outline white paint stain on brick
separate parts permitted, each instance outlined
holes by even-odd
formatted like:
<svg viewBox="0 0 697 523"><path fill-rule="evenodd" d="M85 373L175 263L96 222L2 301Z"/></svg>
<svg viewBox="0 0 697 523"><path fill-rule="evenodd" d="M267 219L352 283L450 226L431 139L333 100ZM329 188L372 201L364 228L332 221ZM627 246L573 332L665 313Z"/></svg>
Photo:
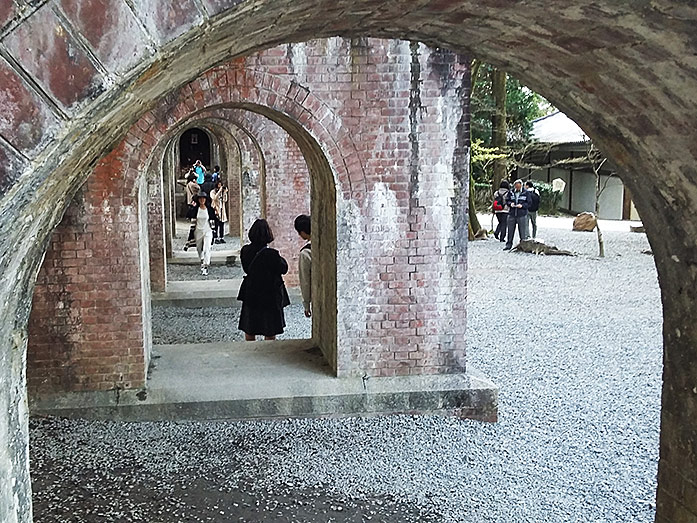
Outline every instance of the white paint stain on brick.
<svg viewBox="0 0 697 523"><path fill-rule="evenodd" d="M302 82L306 79L307 56L305 43L299 43L295 44L291 44L291 65L298 81Z"/></svg>
<svg viewBox="0 0 697 523"><path fill-rule="evenodd" d="M368 196L370 220L368 234L377 238L379 237L383 244L389 249L392 243L400 238L400 231L399 227L400 219L400 206L395 194L384 182L377 182L373 187Z"/></svg>

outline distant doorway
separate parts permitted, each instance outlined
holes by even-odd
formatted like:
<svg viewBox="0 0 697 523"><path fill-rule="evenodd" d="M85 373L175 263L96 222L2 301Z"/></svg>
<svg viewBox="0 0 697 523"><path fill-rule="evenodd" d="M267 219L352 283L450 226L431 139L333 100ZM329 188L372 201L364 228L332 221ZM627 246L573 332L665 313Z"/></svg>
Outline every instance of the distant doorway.
<svg viewBox="0 0 697 523"><path fill-rule="evenodd" d="M211 143L208 134L203 130L199 128L191 128L184 132L180 138L179 144L180 158L180 165L182 169L187 169L191 166L198 160L209 169L211 162Z"/></svg>

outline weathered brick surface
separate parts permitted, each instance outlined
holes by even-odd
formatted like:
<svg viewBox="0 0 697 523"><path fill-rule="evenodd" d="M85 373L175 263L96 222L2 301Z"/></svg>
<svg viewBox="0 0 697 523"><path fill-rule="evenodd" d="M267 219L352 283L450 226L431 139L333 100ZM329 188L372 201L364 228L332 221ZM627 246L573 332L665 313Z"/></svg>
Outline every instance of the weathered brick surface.
<svg viewBox="0 0 697 523"><path fill-rule="evenodd" d="M5 44L23 66L34 75L46 90L68 110L75 110L80 103L88 101L99 95L104 89L104 79L75 39L57 17L47 4L38 11L4 40Z"/></svg>
<svg viewBox="0 0 697 523"><path fill-rule="evenodd" d="M60 6L66 15L89 43L102 64L111 72L123 72L134 66L145 55L150 54L147 37L144 30L138 20L125 2L117 2L106 0L60 0Z"/></svg>
<svg viewBox="0 0 697 523"><path fill-rule="evenodd" d="M0 360L0 404L10 406L0 425L10 432L0 445L0 521L30 520L30 486L26 460L26 419L23 413L23 364L25 321L36 267L25 260L38 260L67 200L86 179L95 159L117 144L125 130L175 85L182 85L206 69L233 56L241 56L276 43L342 35L411 38L454 49L473 51L481 58L509 70L573 117L618 165L642 215L655 255L663 296L665 359L661 466L677 470L685 483L697 480L695 401L693 390L697 372L694 361L697 272L697 223L693 218L697 193L695 163L697 156L694 123L697 118L697 73L694 32L697 6L672 0L594 3L583 0L514 3L497 0L418 2L359 0L201 0L209 13L189 23L172 23L163 32L154 27L164 21L153 11L133 5L154 42L171 41L169 47L145 60L138 71L115 79L93 104L78 102L63 123L63 129L35 161L0 162L3 197L0 201L0 266L5 284L0 291L1 316L16 319L0 325L0 336L11 359ZM84 96L84 81L74 82L70 74L61 74L48 83L44 77L46 61L35 55L56 27L33 2L16 2L1 11L7 15L0 37L14 59L12 65L32 78L40 95L68 100L93 100ZM674 499L659 485L658 521L667 521L696 515L697 505L686 497ZM340 185L340 220L350 221L359 214L344 207L361 178L355 176L350 185ZM17 220L28 204L42 210L31 222ZM335 175L345 181L355 164L348 162ZM9 45L22 32L22 46ZM338 239L348 245L354 236L347 234ZM656 180L647 191L647 173ZM338 157L330 145L329 158ZM20 248L32 240L28 251Z"/></svg>
<svg viewBox="0 0 697 523"><path fill-rule="evenodd" d="M12 187L27 167L28 163L13 150L1 142L0 143L0 163L5 168L0 173L0 193L7 191Z"/></svg>
<svg viewBox="0 0 697 523"><path fill-rule="evenodd" d="M66 213L61 223L55 230L37 281L29 327L27 378L28 388L34 393L89 390L104 390L141 387L145 382L145 366L139 250L137 191L133 184L125 185L121 177L129 151L125 143L101 161Z"/></svg>
<svg viewBox="0 0 697 523"><path fill-rule="evenodd" d="M246 141L246 150L256 147L263 153L262 165L252 165L254 155L242 153L242 203L245 227L265 213L278 237L274 244L291 262L288 284L297 284L296 257L302 243L291 225L296 214L310 211L308 167L295 138L264 116L234 107L241 102L263 105L295 115L321 142L322 149L335 152L329 162L338 175L341 200L337 235L349 242L325 247L338 251L338 266L329 268L338 282L337 318L317 320L338 323L337 373L344 374L363 372L382 376L462 371L465 367L466 285L466 206L468 134L466 108L469 91L466 61L451 52L430 50L424 46L396 41L335 39L277 48L212 70L171 95L168 100L136 122L117 151L122 168L98 169L89 180L84 195L99 202L112 187L133 188L146 169L149 182L150 265L164 267L163 216L160 177L149 167L153 151L172 138L167 130L191 117L223 116L245 131L236 136ZM113 239L113 252L131 252L137 222L131 221L131 233ZM259 186L245 193L245 174L254 167L259 167ZM150 273L154 288L163 288L164 270ZM122 294L138 301L140 290L136 284ZM124 209L133 208L132 193L122 195ZM262 208L247 207L243 200L261 199ZM72 333L66 340L72 347L81 334ZM143 327L134 316L133 328L142 333ZM231 109L213 109L227 103ZM356 211L349 222L345 214ZM79 345L70 354L80 354ZM137 270L130 276L137 282ZM52 248L63 249L58 241Z"/></svg>
<svg viewBox="0 0 697 523"><path fill-rule="evenodd" d="M35 157L35 151L39 150L54 138L55 132L58 125L58 120L46 105L26 84L4 59L0 59L0 88L4 96L3 116L0 120L0 133L17 149L29 157Z"/></svg>
<svg viewBox="0 0 697 523"><path fill-rule="evenodd" d="M133 0L140 19L144 21L151 35L158 43L163 44L175 38L201 22L203 17L197 6L196 2L192 0Z"/></svg>

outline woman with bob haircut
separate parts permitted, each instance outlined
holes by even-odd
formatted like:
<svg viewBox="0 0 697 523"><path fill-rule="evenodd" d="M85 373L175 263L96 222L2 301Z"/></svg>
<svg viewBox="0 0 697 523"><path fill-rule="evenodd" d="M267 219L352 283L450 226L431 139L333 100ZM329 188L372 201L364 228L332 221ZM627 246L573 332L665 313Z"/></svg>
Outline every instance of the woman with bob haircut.
<svg viewBox="0 0 697 523"><path fill-rule="evenodd" d="M255 341L257 335L262 335L267 340L274 340L286 327L283 310L290 302L282 276L288 272L288 264L278 251L267 246L274 240L272 230L265 219L257 219L248 232L250 243L242 247L240 257L245 276L239 291L238 298L242 303L239 325L239 329L245 332L245 341Z"/></svg>

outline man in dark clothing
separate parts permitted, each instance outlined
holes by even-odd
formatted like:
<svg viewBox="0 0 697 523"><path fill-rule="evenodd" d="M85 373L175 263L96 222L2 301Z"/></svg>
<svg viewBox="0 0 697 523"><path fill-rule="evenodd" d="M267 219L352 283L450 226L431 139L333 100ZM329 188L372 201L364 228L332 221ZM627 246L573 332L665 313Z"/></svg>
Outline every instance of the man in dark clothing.
<svg viewBox="0 0 697 523"><path fill-rule="evenodd" d="M532 238L536 238L537 230L537 211L539 210L540 200L540 195L538 190L534 186L532 181L528 180L525 184L529 199L528 212L529 221L532 226Z"/></svg>
<svg viewBox="0 0 697 523"><path fill-rule="evenodd" d="M207 196L206 205L207 207L212 208L212 201L210 195L215 188L215 184L212 180L212 176L209 172L204 175L204 182L201 186L201 192L205 192Z"/></svg>
<svg viewBox="0 0 697 523"><path fill-rule="evenodd" d="M212 178L213 184L217 184L218 181L222 179L222 174L220 170L220 166L216 165L215 165L213 169Z"/></svg>
<svg viewBox="0 0 697 523"><path fill-rule="evenodd" d="M528 192L523 189L523 181L519 179L514 182L514 188L508 192L507 199L507 204L509 208L508 222L507 241L504 250L511 250L514 235L517 225L520 241L528 238L527 230L528 216L529 196Z"/></svg>

